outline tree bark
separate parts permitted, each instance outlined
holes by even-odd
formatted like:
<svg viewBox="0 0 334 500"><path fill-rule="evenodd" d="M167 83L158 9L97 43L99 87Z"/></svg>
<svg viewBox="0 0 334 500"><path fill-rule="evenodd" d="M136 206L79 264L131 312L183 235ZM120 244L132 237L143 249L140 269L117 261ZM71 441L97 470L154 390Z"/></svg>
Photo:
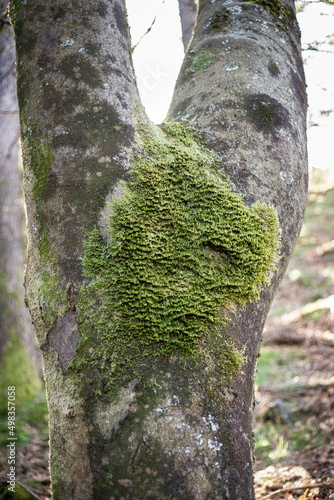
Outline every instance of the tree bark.
<svg viewBox="0 0 334 500"><path fill-rule="evenodd" d="M229 451L231 466L225 469L231 498L253 498L251 473L252 463L250 437L254 375L263 326L276 289L282 278L299 234L306 206L308 178L306 141L306 119L307 101L300 45L300 34L293 1L276 2L271 11L263 2L214 2L201 0L192 42L185 57L177 82L168 117L169 121L190 121L204 134L206 141L222 160L224 167L236 189L250 206L256 199L274 206L279 216L281 236L280 257L276 271L271 277L271 285L263 290L259 301L255 301L231 317L229 326L246 350L247 363L230 388L236 396L234 404L227 404L225 411L233 444ZM201 78L196 78L197 72L201 72Z"/></svg>
<svg viewBox="0 0 334 500"><path fill-rule="evenodd" d="M18 85L29 231L28 264L26 278L27 298L44 358L50 419L51 470L54 499L109 498L158 499L254 499L251 425L254 376L262 328L272 297L289 259L300 228L306 202L307 174L305 141L305 86L300 57L299 34L292 5L277 3L272 10L255 3L200 2L196 28L177 83L168 119L170 123L158 128L149 122L140 104L130 54L130 42L124 2L80 1L58 0L51 5L41 0L13 1L11 7L17 45L19 76ZM271 206L276 208L281 228L281 257L273 271L277 241L276 213ZM264 286L269 271L271 286Z"/></svg>
<svg viewBox="0 0 334 500"><path fill-rule="evenodd" d="M2 406L6 400L8 386L15 386L17 401L23 400L35 394L37 390L41 388L41 363L39 351L35 338L35 334L28 311L24 304L23 273L25 258L25 246L23 234L24 216L21 173L19 169L19 125L16 89L15 54L14 35L6 12L6 3L0 1L0 118L0 264L0 371Z"/></svg>
<svg viewBox="0 0 334 500"><path fill-rule="evenodd" d="M185 51L186 51L192 36L194 26L196 21L197 9L196 4L194 0L179 0L179 9L181 22L182 34L182 39Z"/></svg>

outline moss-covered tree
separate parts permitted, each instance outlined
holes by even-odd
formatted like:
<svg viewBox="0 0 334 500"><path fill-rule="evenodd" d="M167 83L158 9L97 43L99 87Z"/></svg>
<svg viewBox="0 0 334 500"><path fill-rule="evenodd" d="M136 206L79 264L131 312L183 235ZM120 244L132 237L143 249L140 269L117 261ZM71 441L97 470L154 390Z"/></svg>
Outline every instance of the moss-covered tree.
<svg viewBox="0 0 334 500"><path fill-rule="evenodd" d="M27 299L43 353L50 417L51 471L54 499L253 499L252 414L254 377L262 329L270 303L292 252L304 214L307 186L305 131L306 95L295 10L292 1L200 0L194 36L186 52L166 122L160 128L149 121L139 99L131 58L131 47L124 0L55 0L12 0L11 14L16 36L18 64L18 86L29 231L28 265L26 279Z"/></svg>
<svg viewBox="0 0 334 500"><path fill-rule="evenodd" d="M16 93L15 49L13 29L10 24L7 14L7 2L0 0L0 411L7 413L7 398L8 386L15 386L17 402L19 403L32 397L42 387L40 356L29 314L24 304L23 272L25 259L25 247L23 234L24 222L24 216L21 173L19 169L19 118Z"/></svg>

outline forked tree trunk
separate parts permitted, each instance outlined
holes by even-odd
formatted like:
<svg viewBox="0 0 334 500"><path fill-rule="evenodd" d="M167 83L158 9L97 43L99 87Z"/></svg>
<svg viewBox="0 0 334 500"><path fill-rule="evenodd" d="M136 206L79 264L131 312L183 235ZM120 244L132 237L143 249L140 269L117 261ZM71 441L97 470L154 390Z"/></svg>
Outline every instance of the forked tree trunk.
<svg viewBox="0 0 334 500"><path fill-rule="evenodd" d="M292 252L301 225L306 202L307 180L305 125L306 99L298 31L293 3L201 1L194 36L182 66L168 117L168 122L160 129L149 122L139 101L131 59L129 36L124 1L68 1L16 0L11 3L18 57L18 83L29 227L29 250L26 280L27 297L44 358L50 417L51 468L53 496L57 499L223 499L248 500L253 498L252 414L254 377L262 329L270 303ZM276 270L278 231L282 238Z"/></svg>

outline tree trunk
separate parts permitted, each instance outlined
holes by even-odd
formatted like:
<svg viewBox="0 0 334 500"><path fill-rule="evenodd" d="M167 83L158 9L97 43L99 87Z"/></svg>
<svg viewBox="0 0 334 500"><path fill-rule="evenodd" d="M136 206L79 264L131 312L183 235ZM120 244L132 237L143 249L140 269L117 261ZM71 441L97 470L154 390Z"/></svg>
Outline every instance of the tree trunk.
<svg viewBox="0 0 334 500"><path fill-rule="evenodd" d="M23 235L24 221L24 213L22 191L22 183L18 160L19 124L16 89L15 53L14 34L6 13L6 2L0 2L0 118L0 271L0 381L1 407L6 406L8 386L15 386L17 402L21 401L34 395L41 387L41 380L39 372L41 368L39 352L29 314L24 304L23 271L25 260L25 247Z"/></svg>
<svg viewBox="0 0 334 500"><path fill-rule="evenodd" d="M271 275L271 285L262 290L259 301L254 301L232 316L229 325L233 335L245 347L246 365L229 389L236 395L235 401L224 409L230 425L231 445L229 452L231 467L226 467L230 497L225 493L222 498L253 498L251 473L252 463L250 440L254 376L262 331L267 313L277 287L283 276L300 230L306 205L308 180L306 138L306 117L307 101L300 47L300 34L293 2L277 2L270 7L264 2L221 2L201 1L194 35L181 69L167 120L195 122L210 146L220 158L231 181L248 206L258 200L274 206L279 217L281 237L280 256L276 272Z"/></svg>
<svg viewBox="0 0 334 500"><path fill-rule="evenodd" d="M179 0L179 9L182 31L182 39L185 51L186 51L192 36L194 26L196 21L197 9L196 4L194 0Z"/></svg>
<svg viewBox="0 0 334 500"><path fill-rule="evenodd" d="M272 297L283 274L301 226L306 201L307 175L305 140L305 85L300 56L299 33L292 4L275 3L270 10L260 3L200 2L196 29L177 82L168 122L159 128L149 122L139 101L130 53L130 42L124 2L80 2L32 0L28 6L17 0L11 6L18 56L18 85L29 231L28 265L26 279L27 298L43 354L50 416L51 470L54 499L253 499L252 416L254 376L262 328ZM281 237L280 256L277 262L278 220Z"/></svg>

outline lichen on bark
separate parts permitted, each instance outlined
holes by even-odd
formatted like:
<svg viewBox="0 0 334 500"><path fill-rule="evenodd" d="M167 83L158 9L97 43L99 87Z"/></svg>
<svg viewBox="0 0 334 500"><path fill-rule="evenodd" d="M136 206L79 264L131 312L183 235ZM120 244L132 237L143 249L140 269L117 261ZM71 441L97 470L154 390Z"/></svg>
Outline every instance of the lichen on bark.
<svg viewBox="0 0 334 500"><path fill-rule="evenodd" d="M295 18L294 14L291 8L289 7L283 2L279 0L243 0L245 3L258 5L259 6L270 13L277 20L280 27L284 32L288 32L288 29L293 27L294 22Z"/></svg>

